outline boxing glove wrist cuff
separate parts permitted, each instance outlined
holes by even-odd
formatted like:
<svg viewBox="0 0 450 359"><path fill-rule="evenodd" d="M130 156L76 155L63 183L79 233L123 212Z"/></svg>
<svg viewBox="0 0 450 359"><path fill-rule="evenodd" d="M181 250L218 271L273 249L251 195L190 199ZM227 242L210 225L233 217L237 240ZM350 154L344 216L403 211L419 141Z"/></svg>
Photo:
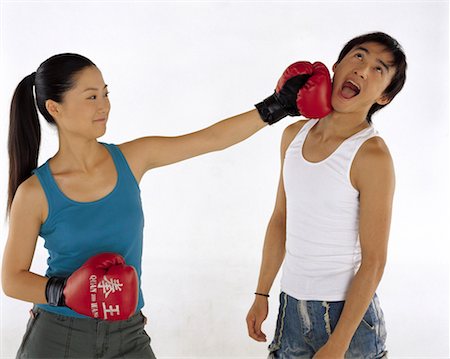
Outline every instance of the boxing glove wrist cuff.
<svg viewBox="0 0 450 359"><path fill-rule="evenodd" d="M288 115L288 113L283 107L278 100L276 92L275 93L256 105L255 106L259 113L262 120L270 125L271 125L277 122Z"/></svg>
<svg viewBox="0 0 450 359"><path fill-rule="evenodd" d="M67 278L55 277L50 277L46 285L45 292L47 303L52 306L65 306L65 300L63 292L66 284Z"/></svg>

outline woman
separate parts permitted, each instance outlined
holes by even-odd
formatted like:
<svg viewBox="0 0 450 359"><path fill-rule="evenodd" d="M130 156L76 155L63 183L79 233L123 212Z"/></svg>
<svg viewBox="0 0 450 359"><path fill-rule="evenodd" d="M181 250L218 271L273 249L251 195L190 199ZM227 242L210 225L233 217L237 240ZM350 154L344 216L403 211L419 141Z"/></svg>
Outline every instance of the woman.
<svg viewBox="0 0 450 359"><path fill-rule="evenodd" d="M315 76L311 66L300 63L286 70L275 93L255 107L256 109L217 123L200 131L177 137L143 137L119 145L97 142L97 138L104 135L110 109L107 87L100 71L91 60L76 54L59 54L44 61L37 70L19 83L12 100L9 139L10 175L7 212L10 216L10 229L3 262L2 277L3 289L6 295L35 304L17 357L78 357L117 356L154 358L149 338L144 329L145 319L141 312L144 302L140 285L143 221L139 184L143 176L148 170L228 147L245 139L264 127L292 113L298 114L297 107L307 114L309 103L302 107L297 98L304 84L310 82L310 89L304 90L304 97L315 97L320 84L330 87L330 81L321 74ZM88 317L64 305L63 289L67 278L88 259L101 252L112 252L124 257L126 263L136 269L139 280L138 304L134 315L127 319L115 321L100 320ZM46 121L57 129L59 140L58 152L36 169L40 142L40 126L33 93L35 87L37 107ZM46 277L29 271L38 235L44 238L49 254ZM315 103L311 106L329 111L328 104L323 105ZM307 72L292 71L307 68Z"/></svg>

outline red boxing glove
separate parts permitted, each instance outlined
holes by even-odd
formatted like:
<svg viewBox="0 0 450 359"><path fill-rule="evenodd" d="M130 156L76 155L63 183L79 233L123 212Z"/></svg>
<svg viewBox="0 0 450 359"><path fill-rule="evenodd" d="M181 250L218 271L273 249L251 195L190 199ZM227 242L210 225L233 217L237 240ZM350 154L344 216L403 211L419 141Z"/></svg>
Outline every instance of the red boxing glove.
<svg viewBox="0 0 450 359"><path fill-rule="evenodd" d="M135 268L126 264L124 258L118 254L110 253L102 253L92 257L87 261L67 279L63 292L64 296L65 304L76 312L95 318L112 321L127 319L135 313L138 301L138 277Z"/></svg>
<svg viewBox="0 0 450 359"><path fill-rule="evenodd" d="M299 82L298 90L300 90L306 83L309 78L313 75L314 69L313 65L309 62L305 61L300 61L292 64L286 68L279 80L276 87L275 92L280 93L285 85L286 85L287 81L291 80L297 77L304 77L303 83ZM307 75L305 76L302 75Z"/></svg>
<svg viewBox="0 0 450 359"><path fill-rule="evenodd" d="M319 62L312 63L303 61L291 64L283 73L277 84L274 94L270 96L263 101L255 105L263 121L272 124L278 121L282 118L288 115L295 116L303 115L307 118L321 118L327 115L332 111L331 102L331 94L332 86L329 73L325 65Z"/></svg>
<svg viewBox="0 0 450 359"><path fill-rule="evenodd" d="M308 118L322 118L329 114L332 110L331 101L332 85L330 75L328 70L324 64L320 62L315 62L313 65L313 71L312 75L298 93L297 100L297 106L301 114Z"/></svg>

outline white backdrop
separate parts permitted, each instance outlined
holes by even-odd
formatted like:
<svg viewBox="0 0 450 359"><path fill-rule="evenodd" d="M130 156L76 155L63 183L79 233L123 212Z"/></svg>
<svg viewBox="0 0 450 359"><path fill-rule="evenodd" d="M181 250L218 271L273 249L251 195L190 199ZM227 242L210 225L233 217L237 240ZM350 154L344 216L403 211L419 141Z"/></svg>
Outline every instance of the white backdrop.
<svg viewBox="0 0 450 359"><path fill-rule="evenodd" d="M374 116L374 123L389 147L395 163L397 181L387 267L378 291L387 322L390 358L448 358L449 286L449 209L448 2L140 2L19 2L3 1L1 8L0 178L1 200L0 216L4 218L8 178L7 136L11 95L21 79L37 69L41 62L56 53L75 52L88 57L99 67L109 88L112 108L106 134L98 140L117 144L147 135L176 135L194 131L220 120L251 109L253 105L272 93L279 76L286 66L297 60L323 61L330 69L344 44L354 36L373 31L384 31L396 38L404 47L409 65L406 86L393 102ZM264 358L267 354L266 345L252 341L247 335L245 317L252 302L259 269L264 235L274 204L279 172L279 145L283 129L299 118L288 118L232 148L148 172L141 183L145 220L143 268L144 313L150 318L146 330L152 338L153 349L159 358ZM1 295L1 358L14 357L24 332L31 304ZM41 118L43 135L39 165L58 151L57 135ZM263 327L270 340L273 335L278 304L279 277L271 292L269 316ZM45 273L47 255L40 237L31 270ZM8 234L8 224L2 222L0 233L2 251Z"/></svg>

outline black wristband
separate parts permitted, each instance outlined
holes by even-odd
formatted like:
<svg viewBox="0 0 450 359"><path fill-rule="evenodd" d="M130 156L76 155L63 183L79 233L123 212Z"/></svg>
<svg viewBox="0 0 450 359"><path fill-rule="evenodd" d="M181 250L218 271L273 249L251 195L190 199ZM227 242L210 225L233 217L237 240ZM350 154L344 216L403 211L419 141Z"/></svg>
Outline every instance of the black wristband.
<svg viewBox="0 0 450 359"><path fill-rule="evenodd" d="M277 122L288 115L288 113L279 102L276 92L274 94L268 97L261 102L255 105L256 109L257 109L262 120L270 125L271 125Z"/></svg>
<svg viewBox="0 0 450 359"><path fill-rule="evenodd" d="M301 115L298 108L297 101L299 90L304 86L311 75L307 74L293 76L286 80L277 93L276 89L273 94L261 102L255 105L263 121L267 122L269 126L287 116L299 116Z"/></svg>
<svg viewBox="0 0 450 359"><path fill-rule="evenodd" d="M265 294L256 292L253 294L257 295L267 297L267 298L271 296L269 294Z"/></svg>
<svg viewBox="0 0 450 359"><path fill-rule="evenodd" d="M65 306L65 300L63 292L64 288L66 284L67 278L57 277L50 277L46 285L45 292L46 299L49 305L54 306Z"/></svg>

